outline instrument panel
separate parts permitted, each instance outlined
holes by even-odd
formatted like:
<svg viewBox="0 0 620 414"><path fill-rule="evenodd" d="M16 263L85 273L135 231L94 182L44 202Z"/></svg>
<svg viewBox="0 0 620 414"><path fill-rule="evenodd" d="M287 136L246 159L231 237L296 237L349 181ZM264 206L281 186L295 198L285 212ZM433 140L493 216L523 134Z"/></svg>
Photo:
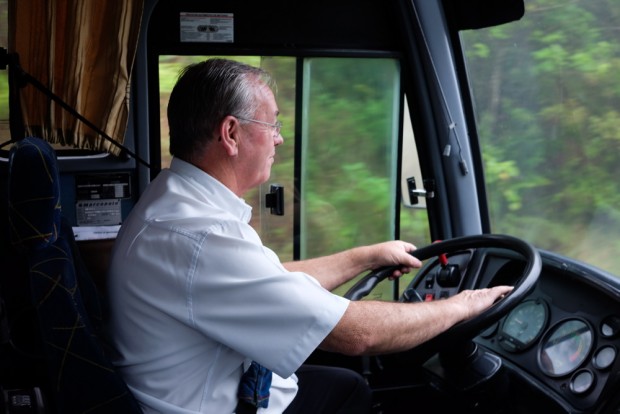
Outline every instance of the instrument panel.
<svg viewBox="0 0 620 414"><path fill-rule="evenodd" d="M543 268L536 288L528 297L499 321L474 340L490 351L497 354L514 369L521 372L526 380L547 391L551 391L563 400L579 410L589 410L599 401L602 394L612 387L617 387L618 378L615 374L620 368L618 353L620 346L620 304L614 298L613 288L605 292L600 279L607 280L607 274L598 274L596 269L574 267L556 258L543 255ZM513 283L516 276L514 259L490 253L485 259L485 268L481 282L491 285Z"/></svg>
<svg viewBox="0 0 620 414"><path fill-rule="evenodd" d="M609 401L620 402L617 391L620 385L620 278L588 265L550 252L541 251L542 269L537 283L522 301L499 320L483 330L474 340L482 350L499 358L514 388L523 391L523 386L550 402L554 408L561 407L558 412L596 412ZM448 263L441 264L437 258L429 262L403 292L400 300L408 302L435 300L453 296L462 290L500 285L517 285L526 268L523 258L517 253L497 248L477 248L447 254ZM434 375L442 376L442 371L432 367Z"/></svg>

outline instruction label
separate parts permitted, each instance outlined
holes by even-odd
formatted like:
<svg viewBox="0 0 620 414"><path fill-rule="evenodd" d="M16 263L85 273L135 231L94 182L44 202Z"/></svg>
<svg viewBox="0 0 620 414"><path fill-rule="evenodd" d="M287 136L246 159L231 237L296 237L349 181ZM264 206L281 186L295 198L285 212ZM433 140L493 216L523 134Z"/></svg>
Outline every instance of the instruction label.
<svg viewBox="0 0 620 414"><path fill-rule="evenodd" d="M234 40L234 22L233 13L198 13L180 12L180 38L181 42L195 42L218 43L232 43Z"/></svg>
<svg viewBox="0 0 620 414"><path fill-rule="evenodd" d="M96 226L117 225L121 224L121 199L109 199L107 200L88 200L78 201L76 204L76 208L77 222L78 226Z"/></svg>

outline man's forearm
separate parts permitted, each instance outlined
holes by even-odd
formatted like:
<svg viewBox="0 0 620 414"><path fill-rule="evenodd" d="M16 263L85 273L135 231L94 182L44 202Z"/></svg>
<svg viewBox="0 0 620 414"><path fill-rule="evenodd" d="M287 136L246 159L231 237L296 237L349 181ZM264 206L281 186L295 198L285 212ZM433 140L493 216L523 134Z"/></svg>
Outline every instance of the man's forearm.
<svg viewBox="0 0 620 414"><path fill-rule="evenodd" d="M345 313L337 325L321 344L321 349L352 355L365 355L403 351L415 347L445 331L460 321L468 319L479 314L489 307L498 299L512 290L510 286L498 286L494 288L464 291L452 298L430 302L404 303L369 301L351 302Z"/></svg>
<svg viewBox="0 0 620 414"><path fill-rule="evenodd" d="M303 272L315 277L325 289L331 290L339 286L365 271L369 269L369 254L368 247L358 247L346 251L327 256L299 261L287 262L283 264L287 270L294 272Z"/></svg>
<svg viewBox="0 0 620 414"><path fill-rule="evenodd" d="M414 347L441 333L465 317L452 301L407 304L372 301L351 302L347 311L331 334L325 339L320 348L329 351L337 352L349 355L368 355L404 351Z"/></svg>

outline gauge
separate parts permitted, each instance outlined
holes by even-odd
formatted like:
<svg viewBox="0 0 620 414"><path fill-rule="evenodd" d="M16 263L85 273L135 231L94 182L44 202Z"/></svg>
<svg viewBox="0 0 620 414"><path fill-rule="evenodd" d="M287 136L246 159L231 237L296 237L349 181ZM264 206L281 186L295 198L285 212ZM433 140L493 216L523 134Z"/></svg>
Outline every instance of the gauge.
<svg viewBox="0 0 620 414"><path fill-rule="evenodd" d="M543 301L535 300L529 300L520 304L509 313L502 325L498 339L499 344L505 349L512 352L518 352L526 349L534 343L538 339L546 325L548 317L547 306Z"/></svg>
<svg viewBox="0 0 620 414"><path fill-rule="evenodd" d="M604 337L611 338L617 336L620 331L620 317L616 315L612 315L605 318L601 326L601 333Z"/></svg>
<svg viewBox="0 0 620 414"><path fill-rule="evenodd" d="M593 373L587 370L583 370L576 373L571 379L569 387L572 392L576 394L582 394L586 392L591 389L595 381L595 377Z"/></svg>
<svg viewBox="0 0 620 414"><path fill-rule="evenodd" d="M593 360L593 364L596 368L601 369L606 369L612 366L615 360L616 356L616 351L614 347L610 346L604 346L595 353Z"/></svg>
<svg viewBox="0 0 620 414"><path fill-rule="evenodd" d="M589 325L582 320L574 319L570 319L561 322L553 327L546 335L541 346L539 356L539 365L543 372L551 376L560 376L565 375L571 372L581 365L588 356L593 346L593 332Z"/></svg>

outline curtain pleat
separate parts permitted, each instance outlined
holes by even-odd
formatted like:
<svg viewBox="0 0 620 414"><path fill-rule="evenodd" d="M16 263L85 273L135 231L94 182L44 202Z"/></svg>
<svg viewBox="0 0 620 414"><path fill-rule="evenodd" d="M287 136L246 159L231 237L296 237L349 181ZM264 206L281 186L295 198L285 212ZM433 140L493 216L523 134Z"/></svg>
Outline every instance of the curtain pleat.
<svg viewBox="0 0 620 414"><path fill-rule="evenodd" d="M18 53L21 67L114 140L122 144L128 123L130 78L138 40L144 0L99 0L95 1L73 0L10 0L9 9L10 28L9 39L9 51ZM26 134L40 137L50 142L78 148L118 153L118 149L86 125L32 86L28 85L21 89L20 97Z"/></svg>

